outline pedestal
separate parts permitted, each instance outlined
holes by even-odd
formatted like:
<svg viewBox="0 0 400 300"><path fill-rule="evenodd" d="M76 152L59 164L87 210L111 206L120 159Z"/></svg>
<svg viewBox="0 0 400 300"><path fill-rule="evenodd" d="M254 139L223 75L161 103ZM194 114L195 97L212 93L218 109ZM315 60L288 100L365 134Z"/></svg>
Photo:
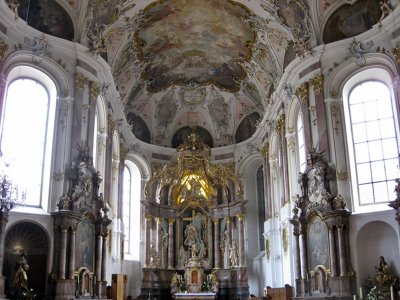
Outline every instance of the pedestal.
<svg viewBox="0 0 400 300"><path fill-rule="evenodd" d="M125 296L126 290L127 275L123 274L112 274L112 299L115 300L122 300L126 299L126 294Z"/></svg>
<svg viewBox="0 0 400 300"><path fill-rule="evenodd" d="M75 280L69 279L58 279L56 283L56 294L55 299L58 300L67 300L74 299L75 297L76 284Z"/></svg>

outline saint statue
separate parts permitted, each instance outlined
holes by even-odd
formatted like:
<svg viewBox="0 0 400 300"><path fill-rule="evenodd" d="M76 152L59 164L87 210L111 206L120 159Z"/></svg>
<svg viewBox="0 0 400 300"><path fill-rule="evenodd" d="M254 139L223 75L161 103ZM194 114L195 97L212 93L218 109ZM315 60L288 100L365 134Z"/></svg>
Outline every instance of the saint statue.
<svg viewBox="0 0 400 300"><path fill-rule="evenodd" d="M377 270L376 279L377 286L381 286L391 281L392 279L392 277L389 272L388 266L383 256L380 256L379 259L379 265L376 267L374 268Z"/></svg>
<svg viewBox="0 0 400 300"><path fill-rule="evenodd" d="M230 250L229 259L230 257L231 264L233 267L237 267L238 265L238 256L236 243L234 240L231 247L230 246Z"/></svg>
<svg viewBox="0 0 400 300"><path fill-rule="evenodd" d="M14 279L14 286L17 291L27 291L28 289L28 279L27 272L29 269L29 267L26 256L25 256L24 252L22 252L17 260L15 268L16 268L16 273Z"/></svg>

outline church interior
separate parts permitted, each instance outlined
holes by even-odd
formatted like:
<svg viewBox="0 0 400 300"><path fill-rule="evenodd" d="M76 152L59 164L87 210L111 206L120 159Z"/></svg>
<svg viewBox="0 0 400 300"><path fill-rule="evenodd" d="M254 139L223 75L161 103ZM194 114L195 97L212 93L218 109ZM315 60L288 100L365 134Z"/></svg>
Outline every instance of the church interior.
<svg viewBox="0 0 400 300"><path fill-rule="evenodd" d="M195 299L242 300L249 299L286 300L293 299L400 300L400 76L400 3L395 0L1 0L0 9L0 299L81 299L146 300Z"/></svg>

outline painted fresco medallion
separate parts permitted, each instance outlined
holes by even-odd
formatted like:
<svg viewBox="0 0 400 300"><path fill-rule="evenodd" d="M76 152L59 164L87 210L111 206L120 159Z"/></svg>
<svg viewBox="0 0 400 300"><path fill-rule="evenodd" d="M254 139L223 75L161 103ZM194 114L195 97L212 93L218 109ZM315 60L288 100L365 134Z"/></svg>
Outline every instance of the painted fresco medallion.
<svg viewBox="0 0 400 300"><path fill-rule="evenodd" d="M251 47L255 40L256 35L249 23L245 20L250 11L242 5L231 1L215 0L166 0L155 2L144 9L145 19L139 30L135 32L136 49L139 59L145 65L140 77L147 82L148 91L153 92L158 92L174 84L183 86L194 82L200 85L213 84L220 88L231 91L238 91L240 87L240 81L247 76L239 62L244 60L250 61L251 56Z"/></svg>

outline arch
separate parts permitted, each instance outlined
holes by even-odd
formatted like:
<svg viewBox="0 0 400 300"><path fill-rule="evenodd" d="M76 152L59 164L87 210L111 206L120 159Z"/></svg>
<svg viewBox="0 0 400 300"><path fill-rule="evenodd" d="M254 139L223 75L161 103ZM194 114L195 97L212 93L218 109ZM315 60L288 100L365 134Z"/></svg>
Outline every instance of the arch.
<svg viewBox="0 0 400 300"><path fill-rule="evenodd" d="M15 294L16 290L12 280L15 276L15 266L20 254L24 253L26 256L29 269L27 272L28 278L28 287L34 290L38 298L44 298L46 293L48 255L50 247L49 236L46 230L39 224L25 220L15 223L6 231L4 261L4 275L11 280L6 281L5 291L9 299Z"/></svg>
<svg viewBox="0 0 400 300"><path fill-rule="evenodd" d="M68 97L68 95L72 95L74 91L73 91L69 77L65 70L56 62L46 56L40 57L41 61L40 64L33 63L34 55L24 52L20 51L16 51L8 55L4 61L2 71L5 75L8 81L12 81L21 74L22 69L18 68L26 68L30 67L34 72L38 76L37 71L41 71L46 75L54 82L57 91L57 95L65 97Z"/></svg>
<svg viewBox="0 0 400 300"><path fill-rule="evenodd" d="M375 220L376 221L369 222L363 225L359 230L355 239L355 252L354 257L358 266L358 274L362 274L360 278L358 278L359 282L364 282L368 275L373 279L376 273L375 268L379 262L379 256L383 256L388 264L389 270L392 274L398 274L400 267L398 259L400 253L396 231L391 225L383 221Z"/></svg>

